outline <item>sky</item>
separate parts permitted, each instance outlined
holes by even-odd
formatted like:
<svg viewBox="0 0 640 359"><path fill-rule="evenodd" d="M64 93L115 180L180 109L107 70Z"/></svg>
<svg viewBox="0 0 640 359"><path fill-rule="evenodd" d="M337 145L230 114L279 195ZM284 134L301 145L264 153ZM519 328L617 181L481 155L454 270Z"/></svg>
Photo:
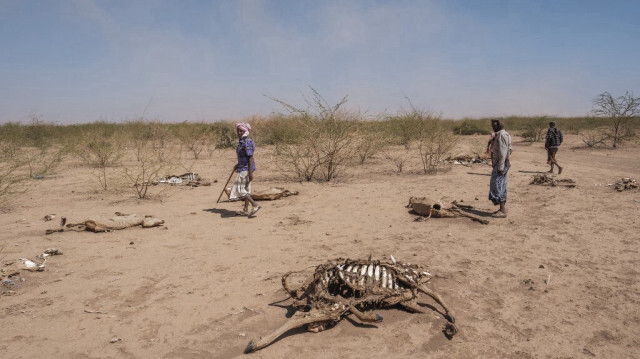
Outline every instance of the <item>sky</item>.
<svg viewBox="0 0 640 359"><path fill-rule="evenodd" d="M617 97L640 89L640 1L632 0L393 0L55 0L0 0L0 123L15 122L28 123L35 118L48 123L70 124L100 121L118 122L141 119L166 122L236 120L286 111L274 98L303 109L314 88L331 106L347 96L346 108L359 112L366 118L375 118L413 108L435 113L450 119L502 116L585 116L591 111L593 98L606 91Z"/></svg>

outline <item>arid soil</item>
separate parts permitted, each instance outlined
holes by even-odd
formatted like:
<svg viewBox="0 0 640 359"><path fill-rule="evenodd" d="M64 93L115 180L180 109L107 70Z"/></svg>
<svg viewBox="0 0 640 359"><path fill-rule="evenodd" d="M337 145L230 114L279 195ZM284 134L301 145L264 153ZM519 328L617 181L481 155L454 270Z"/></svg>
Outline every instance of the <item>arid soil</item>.
<svg viewBox="0 0 640 359"><path fill-rule="evenodd" d="M393 164L379 155L363 166L352 166L338 181L327 183L301 183L289 180L281 173L270 148L258 147L254 190L281 186L300 194L265 203L254 219L236 216L240 203L215 203L234 163L234 150L225 150L195 162L193 169L205 179L219 180L210 187L158 186L152 199L136 200L133 192L99 192L90 169L69 158L55 176L39 181L25 193L16 196L0 215L0 266L7 273L24 257L42 263L36 256L48 248L59 248L64 254L47 258L44 272L21 271L0 287L0 357L9 358L431 358L639 358L640 350L640 191L617 192L609 185L625 177L640 177L640 148L634 144L616 150L583 148L579 137L568 135L556 158L566 168L558 178L574 179L576 187L530 185L533 175L548 170L543 144L516 141L508 181L508 219L488 217L496 208L487 199L490 165L455 166L435 175L422 175L417 157L398 175ZM385 320L374 324L362 324L352 317L317 335L301 329L289 332L272 345L253 354L242 354L247 342L269 333L284 323L292 312L279 280L284 272L314 266L334 258L365 258L369 256L425 264L436 277L429 284L455 312L459 333L450 341L441 332L446 322L429 297L420 297L435 308L425 315L392 308L377 311ZM49 213L77 222L92 216L111 216L115 211L160 217L166 225L149 229L133 228L107 233L67 232L44 235L47 229L58 228L57 220L46 222L42 218ZM464 218L417 220L405 207L410 196L432 196L473 206L475 214L491 221L486 225ZM466 137L458 155L469 151L472 143L486 143L486 137Z"/></svg>

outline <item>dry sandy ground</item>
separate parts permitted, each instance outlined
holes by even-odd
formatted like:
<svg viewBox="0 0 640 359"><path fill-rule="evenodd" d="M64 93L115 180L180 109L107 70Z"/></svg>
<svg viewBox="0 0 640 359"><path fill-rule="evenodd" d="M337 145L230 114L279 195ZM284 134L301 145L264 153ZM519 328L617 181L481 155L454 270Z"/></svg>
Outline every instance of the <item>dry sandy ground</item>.
<svg viewBox="0 0 640 359"><path fill-rule="evenodd" d="M107 194L96 192L90 171L69 160L55 177L40 181L0 215L0 262L2 267L23 257L32 258L53 246L65 254L48 258L45 272L23 272L12 278L16 284L1 287L0 304L0 358L284 358L410 358L640 358L640 218L640 192L616 192L606 184L640 175L639 148L631 146L616 150L576 148L581 139L569 135L557 158L567 167L561 177L576 180L577 188L529 185L534 173L547 171L546 156L541 144L516 143L509 179L509 217L483 225L465 218L439 219L417 222L404 206L411 195L439 197L472 205L482 214L496 210L487 198L490 167L486 165L458 166L438 175L421 175L415 162L398 176L392 163L379 156L366 166L353 168L336 183L299 183L283 179L268 149L258 147L255 190L280 185L301 194L265 203L255 219L235 216L239 203L214 203L234 162L233 149L196 162L194 170L204 177L221 181L208 188L167 187L161 199L135 200L131 193ZM293 330L272 345L247 357L242 353L249 340L266 335L286 321L290 307L280 283L281 274L339 257L388 259L391 254L397 259L426 265L438 276L429 284L455 312L460 333L448 341L441 331L446 322L438 311L423 316L396 309L379 310L385 321L367 325L345 319L332 329L317 334ZM56 223L41 220L50 212L77 221L96 215L110 215L117 211L165 218L166 228L134 228L108 233L72 232L43 234ZM486 141L469 137L464 141Z"/></svg>

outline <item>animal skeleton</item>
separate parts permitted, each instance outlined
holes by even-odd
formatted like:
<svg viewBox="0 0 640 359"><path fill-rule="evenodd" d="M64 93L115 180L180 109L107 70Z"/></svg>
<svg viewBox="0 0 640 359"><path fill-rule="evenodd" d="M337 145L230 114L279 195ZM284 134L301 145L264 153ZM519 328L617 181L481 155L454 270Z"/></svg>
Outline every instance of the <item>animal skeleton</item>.
<svg viewBox="0 0 640 359"><path fill-rule="evenodd" d="M288 272L282 276L282 285L293 300L293 306L297 311L289 321L269 335L256 341L251 341L245 349L245 353L254 352L267 346L289 330L305 325L309 331L318 332L336 324L343 318L353 314L362 322L379 322L383 319L380 315L366 310L400 305L412 312L425 313L424 309L416 302L419 293L426 294L436 301L443 309L448 322L444 330L445 335L450 338L457 333L454 316L438 294L424 286L433 276L423 268L415 264L398 263L392 256L392 262L383 262L375 260L361 260L339 259L317 266L312 276L308 278L299 289L291 289L287 280L291 274L300 272Z"/></svg>
<svg viewBox="0 0 640 359"><path fill-rule="evenodd" d="M474 208L471 206L458 204L456 201L452 202L449 208L446 208L442 201L432 199L428 197L415 197L411 196L408 203L405 207L413 209L411 210L422 217L416 217L415 221L424 221L430 218L449 218L464 217L472 219L474 221L484 224L488 224L489 221L462 211L461 208L469 209L469 210Z"/></svg>
<svg viewBox="0 0 640 359"><path fill-rule="evenodd" d="M574 180L567 178L561 179L557 179L552 175L544 173L534 175L530 183L530 184L541 185L548 185L553 187L560 186L564 186L570 188L576 187Z"/></svg>

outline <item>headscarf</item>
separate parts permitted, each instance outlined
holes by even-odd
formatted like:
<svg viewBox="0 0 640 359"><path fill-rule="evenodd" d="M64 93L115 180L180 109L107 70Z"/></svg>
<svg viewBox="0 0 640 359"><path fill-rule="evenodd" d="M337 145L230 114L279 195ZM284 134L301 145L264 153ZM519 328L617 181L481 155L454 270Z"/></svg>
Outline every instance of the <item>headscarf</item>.
<svg viewBox="0 0 640 359"><path fill-rule="evenodd" d="M550 121L552 122L549 122L549 126L553 128L554 126L555 128L556 124L554 121Z"/></svg>
<svg viewBox="0 0 640 359"><path fill-rule="evenodd" d="M243 134L242 135L243 138L248 136L251 130L251 127L249 123L247 123L241 122L243 123L238 123L236 124L236 128L237 130L241 130Z"/></svg>

